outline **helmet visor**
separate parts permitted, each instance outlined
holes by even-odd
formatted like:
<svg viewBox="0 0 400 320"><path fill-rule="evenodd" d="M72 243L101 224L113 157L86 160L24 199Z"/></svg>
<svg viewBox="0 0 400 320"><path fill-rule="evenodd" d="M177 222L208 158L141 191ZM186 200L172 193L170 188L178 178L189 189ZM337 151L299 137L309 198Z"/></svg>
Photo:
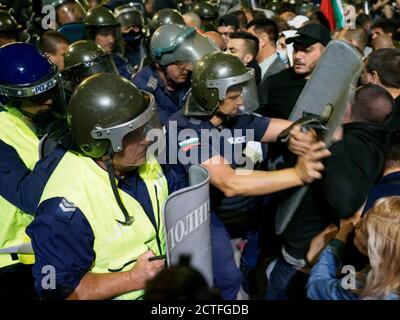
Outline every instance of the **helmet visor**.
<svg viewBox="0 0 400 320"><path fill-rule="evenodd" d="M123 149L123 141L126 136L130 140L142 141L147 139L147 133L152 129L158 129L162 130L162 128L156 108L155 101L153 95L144 91L140 91L143 93L145 101L148 106L144 112L128 122L111 127L103 128L97 125L91 132L91 137L96 140L102 140L106 139L110 141L113 152L121 152Z"/></svg>
<svg viewBox="0 0 400 320"><path fill-rule="evenodd" d="M212 52L219 51L219 49L211 39L205 36L204 36L197 32L195 32L188 37L174 52L175 60L178 62L191 62L193 65L205 55Z"/></svg>
<svg viewBox="0 0 400 320"><path fill-rule="evenodd" d="M61 75L55 67L54 68L53 73L46 78L39 81L35 83L24 86L8 85L5 84L0 87L0 95L3 95L12 101L27 100L32 101L32 105L45 100L44 97L51 98L53 102L53 111L61 115L65 114L66 110L66 102L62 80Z"/></svg>
<svg viewBox="0 0 400 320"><path fill-rule="evenodd" d="M77 86L80 83L88 77L95 74L100 73L114 73L118 74L118 71L112 58L110 55L104 55L78 65L73 66L64 70L62 74L65 81L72 83L73 87Z"/></svg>
<svg viewBox="0 0 400 320"><path fill-rule="evenodd" d="M206 84L209 89L213 88L218 90L219 98L220 102L221 101L225 100L227 95L228 91L233 89L241 91L241 96L243 101L243 105L239 108L239 112L244 113L248 113L258 109L259 105L258 99L257 88L254 69L250 68L243 74L236 76L223 79L219 79L207 80Z"/></svg>
<svg viewBox="0 0 400 320"><path fill-rule="evenodd" d="M195 28L188 28L177 37L172 42L168 47L160 48L154 48L154 55L155 59L160 61L159 63L163 65L167 65L178 62L189 62L193 64L195 63L205 55L215 51L219 51L219 48L214 44L212 40L204 36L197 32Z"/></svg>

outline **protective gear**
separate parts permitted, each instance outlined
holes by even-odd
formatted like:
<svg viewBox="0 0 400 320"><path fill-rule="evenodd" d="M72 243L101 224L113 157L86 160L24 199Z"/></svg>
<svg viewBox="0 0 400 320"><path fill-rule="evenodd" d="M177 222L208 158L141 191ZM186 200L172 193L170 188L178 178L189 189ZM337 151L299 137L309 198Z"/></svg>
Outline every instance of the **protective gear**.
<svg viewBox="0 0 400 320"><path fill-rule="evenodd" d="M37 136L32 132L21 118L18 110L14 108L7 108L7 112L0 112L0 123L1 121L0 139L8 145L13 147L27 168L32 170L38 160L38 151L39 140ZM26 243L28 238L25 233L25 229L33 219L34 217L23 212L0 196L0 219L1 223L0 242L0 248L11 247ZM20 262L33 265L34 259L33 255L18 255L18 259L13 260L10 254L0 254L0 268Z"/></svg>
<svg viewBox="0 0 400 320"><path fill-rule="evenodd" d="M81 2L76 0L42 0L42 6L50 5L55 7L57 14L57 21L59 24L76 23L81 22L83 18L87 14L85 8ZM64 22L60 23L59 19L62 14Z"/></svg>
<svg viewBox="0 0 400 320"><path fill-rule="evenodd" d="M258 107L257 90L255 80L255 74L254 69L245 67L238 57L228 54L220 52L215 52L206 55L195 64L192 75L191 93L183 109L184 116L212 116L217 112L220 101L225 100L228 90L234 87L240 88L243 101L243 106L238 109L240 113L255 111Z"/></svg>
<svg viewBox="0 0 400 320"><path fill-rule="evenodd" d="M138 26L142 28L143 28L144 24L145 24L144 19L142 13L138 10L134 8L129 4L125 5L123 5L116 8L115 11L115 15L117 19L121 25L121 27Z"/></svg>
<svg viewBox="0 0 400 320"><path fill-rule="evenodd" d="M108 8L101 6L90 9L83 21L87 29L88 39L94 40L97 32L102 28L112 28L113 30L115 39L118 40L120 39L120 23L111 11Z"/></svg>
<svg viewBox="0 0 400 320"><path fill-rule="evenodd" d="M118 74L118 71L111 56L105 52L103 48L102 48L93 41L89 40L81 40L70 45L64 55L65 59L65 68L63 72L64 79L69 82L72 86L74 88L85 79L94 74L99 73L113 73Z"/></svg>
<svg viewBox="0 0 400 320"><path fill-rule="evenodd" d="M159 10L155 13L148 26L149 28L150 36L160 27L164 25L171 24L176 24L184 26L186 25L182 16L177 10L168 8L167 8Z"/></svg>
<svg viewBox="0 0 400 320"><path fill-rule="evenodd" d="M218 16L218 7L213 4L207 1L203 1L205 2L200 2L195 5L193 9L193 12L197 14L202 20L213 20L217 18Z"/></svg>
<svg viewBox="0 0 400 320"><path fill-rule="evenodd" d="M69 41L69 43L73 43L77 41L82 40L86 38L86 28L84 24L82 23L70 23L62 25L58 29L57 27L57 31L61 33L65 36L66 36Z"/></svg>
<svg viewBox="0 0 400 320"><path fill-rule="evenodd" d="M277 50L278 56L282 63L285 63L283 64L289 65L290 63L288 55L286 51L287 50Z"/></svg>
<svg viewBox="0 0 400 320"><path fill-rule="evenodd" d="M10 13L6 11L0 10L0 31L3 32L7 32L5 31L12 32L17 32L22 29L21 25L19 25L15 19Z"/></svg>
<svg viewBox="0 0 400 320"><path fill-rule="evenodd" d="M121 190L119 192L127 209L134 215L135 222L128 226L121 227L115 222L121 219L121 211L113 196L105 171L89 158L68 152L63 157L50 178L42 194L41 203L49 199L57 197L61 194L80 209L89 223L95 239L93 246L95 257L90 273L107 273L128 271L134 266L138 256L150 249L157 255L165 254L165 240L163 222L161 212L168 195L168 185L160 165L155 161L145 163L138 168L139 175L146 185L153 210L155 221L153 225L140 203L131 196ZM137 290L115 297L122 300L138 299L144 294L143 290ZM119 230L117 236L111 241L107 241L109 237L116 234L115 230ZM66 172L70 173L71 178L65 184Z"/></svg>
<svg viewBox="0 0 400 320"><path fill-rule="evenodd" d="M140 31L136 32L132 30L127 33L122 33L122 37L124 40L126 45L129 49L136 50L140 45L143 35L142 29L144 26L144 19L142 13L128 4L128 5L119 6L115 11L115 16L116 14L117 19L121 24L121 28L128 27L134 27L136 26L140 28Z"/></svg>
<svg viewBox="0 0 400 320"><path fill-rule="evenodd" d="M131 31L127 33L122 33L122 36L128 48L136 49L140 46L143 34L144 33L140 32Z"/></svg>
<svg viewBox="0 0 400 320"><path fill-rule="evenodd" d="M22 28L10 13L6 11L0 10L0 36L1 40L0 42L0 46L18 41L25 41L29 39L29 35L26 32L22 32Z"/></svg>
<svg viewBox="0 0 400 320"><path fill-rule="evenodd" d="M178 0L177 3L177 8L178 10L182 15L189 12L192 12L195 4L195 2L194 0L191 4L187 4L183 3L186 1L182 0Z"/></svg>
<svg viewBox="0 0 400 320"><path fill-rule="evenodd" d="M82 151L88 156L94 158L99 158L109 152L119 152L123 150L123 138L128 134L135 131L139 134L145 133L148 129L161 127L159 121L153 96L145 91L141 91L131 82L115 74L97 74L87 79L77 88L70 101L68 116L68 122L74 139Z"/></svg>
<svg viewBox="0 0 400 320"><path fill-rule="evenodd" d="M150 44L151 58L157 63L162 66L166 66L173 63L180 62L190 62L194 63L207 53L213 52L219 50L215 44L208 38L197 32L195 28L186 27L175 24L168 24L160 27L152 36Z"/></svg>
<svg viewBox="0 0 400 320"><path fill-rule="evenodd" d="M14 17L16 17L17 22L23 26L23 28L26 27L27 23L31 17L33 12L31 0L21 0L19 1L14 1L11 6L9 10L9 13Z"/></svg>
<svg viewBox="0 0 400 320"><path fill-rule="evenodd" d="M0 74L0 96L4 96L14 105L15 102L42 100L46 97L52 99L54 104L51 111L59 114L59 116L65 113L66 106L64 92L60 74L56 65L50 62L43 53L41 53L34 45L23 43L11 43L0 48L0 70L2 70Z"/></svg>
<svg viewBox="0 0 400 320"><path fill-rule="evenodd" d="M128 135L136 139L145 139L148 130L155 128L162 128L157 114L153 96L145 91L141 91L131 82L115 74L98 74L87 79L76 89L70 100L68 118L68 122L73 138L83 153L93 158L102 158L105 163L113 193L117 203L124 215L124 221L117 220L122 226L130 226L134 221L135 217L130 215L122 201L116 185L111 160L114 153L123 151L123 138Z"/></svg>

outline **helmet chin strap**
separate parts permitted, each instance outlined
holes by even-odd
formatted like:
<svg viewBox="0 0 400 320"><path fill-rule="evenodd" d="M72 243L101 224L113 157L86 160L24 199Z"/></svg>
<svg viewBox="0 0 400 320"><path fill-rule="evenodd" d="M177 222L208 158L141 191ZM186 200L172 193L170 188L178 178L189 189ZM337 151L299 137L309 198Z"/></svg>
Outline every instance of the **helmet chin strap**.
<svg viewBox="0 0 400 320"><path fill-rule="evenodd" d="M135 220L134 216L130 216L121 199L115 181L115 177L111 161L113 152L112 154L111 146L109 150L102 158L106 166L110 183L112 188L113 193L118 205L123 213L125 220L126 221L121 221L116 219L117 222L125 226L128 226L132 224Z"/></svg>

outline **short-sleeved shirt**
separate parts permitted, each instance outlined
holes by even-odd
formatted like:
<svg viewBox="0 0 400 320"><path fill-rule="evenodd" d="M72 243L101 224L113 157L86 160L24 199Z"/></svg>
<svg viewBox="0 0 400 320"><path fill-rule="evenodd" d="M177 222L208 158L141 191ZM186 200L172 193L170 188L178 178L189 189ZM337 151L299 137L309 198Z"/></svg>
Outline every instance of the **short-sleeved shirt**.
<svg viewBox="0 0 400 320"><path fill-rule="evenodd" d="M63 299L68 297L78 285L81 279L90 269L95 259L95 253L93 249L94 237L90 224L82 212L78 207L71 211L73 205L69 206L64 198L51 198L40 204L33 222L27 227L27 233L30 237L35 251L35 264L33 268L36 289L42 298ZM145 184L136 171L122 179L118 179L118 187L134 198L141 204L153 225L156 223L150 198ZM187 180L186 175L178 174L167 166L161 166L168 183L168 189L170 193L187 186ZM43 279L48 273L44 271L47 265L54 266L56 273L56 290L46 290L42 285ZM69 210L63 210L67 205ZM62 157L63 153L58 155Z"/></svg>
<svg viewBox="0 0 400 320"><path fill-rule="evenodd" d="M270 123L270 119L256 114L245 114L237 116L237 122L230 128L217 128L207 119L201 118L185 117L181 111L173 115L168 122L167 127L167 136L169 157L169 161L176 161L182 165L188 170L193 164L200 164L215 156L219 155L227 160L227 162L234 169L245 167L252 169L252 165L247 158L242 155L248 141L261 141ZM210 194L211 200L211 208L221 216L221 212L254 212L256 209L255 197L225 197L223 193L215 187L211 186Z"/></svg>

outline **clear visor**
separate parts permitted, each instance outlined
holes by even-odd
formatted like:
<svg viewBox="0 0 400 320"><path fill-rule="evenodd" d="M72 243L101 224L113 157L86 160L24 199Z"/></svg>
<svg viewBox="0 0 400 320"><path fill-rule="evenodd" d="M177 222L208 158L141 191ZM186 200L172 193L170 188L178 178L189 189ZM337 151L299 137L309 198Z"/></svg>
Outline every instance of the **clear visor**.
<svg viewBox="0 0 400 320"><path fill-rule="evenodd" d="M103 128L97 125L91 132L91 137L96 140L102 140L106 139L110 141L113 152L121 152L123 149L123 141L125 137L131 140L142 141L147 139L148 132L153 129L158 129L162 131L162 127L156 108L155 101L153 95L144 91L141 91L148 106L144 112L137 117L125 123L111 127Z"/></svg>
<svg viewBox="0 0 400 320"><path fill-rule="evenodd" d="M197 32L195 32L192 36L186 39L174 52L175 60L178 62L191 62L193 65L205 55L212 52L219 51L219 49L212 40L205 36L204 36Z"/></svg>
<svg viewBox="0 0 400 320"><path fill-rule="evenodd" d="M194 64L205 55L212 52L219 51L219 49L213 41L197 32L195 28L188 28L175 39L168 47L162 48L154 48L154 55L156 59L160 59L160 63L163 65L167 65L178 62L189 62Z"/></svg>
<svg viewBox="0 0 400 320"><path fill-rule="evenodd" d="M50 97L53 101L53 111L61 115L66 113L66 102L62 80L61 75L58 71L46 79L39 82L35 84L35 83L25 87L21 87L8 85L2 85L0 88L0 95L5 96L12 101L25 100L32 101L33 105L34 103L46 101Z"/></svg>
<svg viewBox="0 0 400 320"><path fill-rule="evenodd" d="M66 24L69 23L75 23L82 22L82 21L86 14L86 12L82 5L79 2L75 1L76 2L68 3L59 6L57 9L57 18L60 25Z"/></svg>
<svg viewBox="0 0 400 320"><path fill-rule="evenodd" d="M74 87L76 86L88 77L95 74L100 73L114 73L118 74L118 71L113 60L110 55L105 55L87 62L65 69L62 74L65 80L72 83Z"/></svg>
<svg viewBox="0 0 400 320"><path fill-rule="evenodd" d="M239 109L239 113L248 113L256 110L259 106L256 81L255 80L255 73L253 68L249 68L247 72L243 74L238 76L221 79L207 80L206 84L209 89L213 88L218 90L219 100L222 101L226 99L227 93L231 90L240 90L243 104Z"/></svg>

